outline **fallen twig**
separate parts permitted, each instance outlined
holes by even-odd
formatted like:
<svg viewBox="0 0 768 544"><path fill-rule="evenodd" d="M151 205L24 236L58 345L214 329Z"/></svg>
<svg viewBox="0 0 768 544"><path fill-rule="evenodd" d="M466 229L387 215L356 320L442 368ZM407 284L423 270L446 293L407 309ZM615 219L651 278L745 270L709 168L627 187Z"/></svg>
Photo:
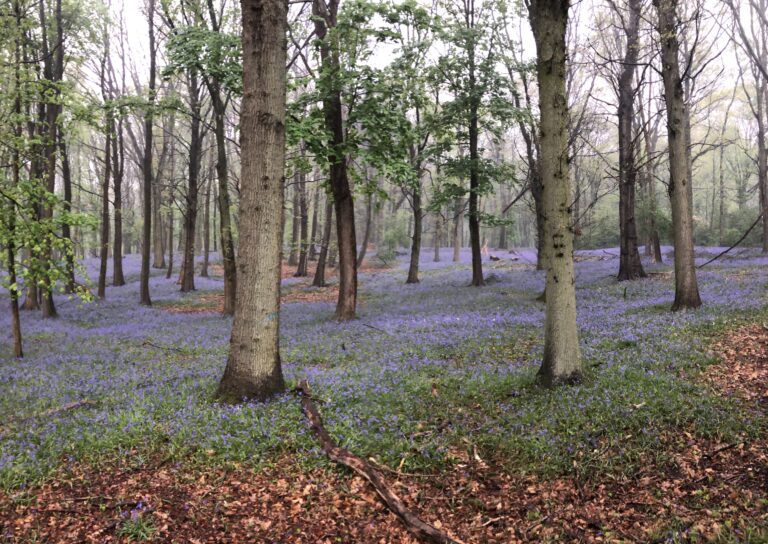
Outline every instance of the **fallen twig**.
<svg viewBox="0 0 768 544"><path fill-rule="evenodd" d="M142 344L143 347L148 346L167 351L175 351L186 355L186 351L182 349L169 346L163 346L155 344L148 340L145 340Z"/></svg>
<svg viewBox="0 0 768 544"><path fill-rule="evenodd" d="M338 446L324 427L320 414L313 402L310 386L306 380L302 380L296 389L301 395L302 409L310 423L311 429L320 442L322 449L331 460L349 468L370 482L389 509L399 517L409 531L417 537L427 541L442 544L460 544L460 541L453 538L446 533L423 521L411 511L386 483L380 472L369 462L353 454L345 448Z"/></svg>

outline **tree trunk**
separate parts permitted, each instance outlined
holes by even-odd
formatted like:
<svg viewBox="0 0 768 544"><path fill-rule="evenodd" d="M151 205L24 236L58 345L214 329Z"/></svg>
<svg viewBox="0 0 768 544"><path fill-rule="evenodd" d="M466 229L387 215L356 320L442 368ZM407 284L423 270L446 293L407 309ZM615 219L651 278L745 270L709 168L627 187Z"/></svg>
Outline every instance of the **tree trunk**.
<svg viewBox="0 0 768 544"><path fill-rule="evenodd" d="M331 2L331 13L323 0L313 0L313 14L316 34L320 42L320 54L322 66L327 78L328 90L322 98L323 108L326 128L331 137L329 144L328 160L330 165L330 182L335 210L339 260L339 294L335 314L335 318L341 321L351 320L355 317L357 296L357 265L356 254L357 248L355 227L354 204L347 173L347 158L342 149L345 143L340 83L340 66L338 54L326 39L329 28L335 26L338 6L338 2Z"/></svg>
<svg viewBox="0 0 768 544"><path fill-rule="evenodd" d="M421 247L423 215L421 201L421 183L419 179L418 185L414 189L411 197L413 217L413 230L412 241L408 274L406 284L410 284L419 283L419 263ZM417 167L418 171L416 175L420 176L421 172L421 168Z"/></svg>
<svg viewBox="0 0 768 544"><path fill-rule="evenodd" d="M235 309L237 274L231 222L230 200L228 182L228 162L226 150L225 119L226 109L217 84L213 82L208 85L212 98L215 120L215 134L217 146L217 157L216 168L218 180L218 199L221 248L224 272L224 303L223 314L228 315L234 315Z"/></svg>
<svg viewBox="0 0 768 544"><path fill-rule="evenodd" d="M434 249L433 262L440 262L441 258L440 257L441 235L442 225L442 210L439 210L435 217L434 227L433 248Z"/></svg>
<svg viewBox="0 0 768 544"><path fill-rule="evenodd" d="M646 276L643 269L638 248L638 243L635 208L635 192L637 176L635 141L633 130L635 92L634 79L639 52L639 27L641 12L641 0L628 0L629 17L626 27L626 50L618 81L619 178L620 259L618 277L618 281L638 279Z"/></svg>
<svg viewBox="0 0 768 544"><path fill-rule="evenodd" d="M679 47L677 35L678 18L677 13L677 0L653 0L658 12L661 50L662 71L667 118L670 177L668 190L671 201L675 251L675 299L672 307L673 311L682 309L699 307L701 303L695 269L693 236L692 197L692 184L687 175L688 169L686 127L686 107L680 75L678 53Z"/></svg>
<svg viewBox="0 0 768 544"><path fill-rule="evenodd" d="M203 261L200 277L209 277L210 246L211 236L211 188L213 176L212 170L206 182L205 209L204 213L205 217L204 232Z"/></svg>
<svg viewBox="0 0 768 544"><path fill-rule="evenodd" d="M290 251L287 263L290 266L298 266L300 227L301 220L298 185L300 182L300 173L297 169L294 175L294 179L292 195L292 202Z"/></svg>
<svg viewBox="0 0 768 544"><path fill-rule="evenodd" d="M460 232L463 226L463 210L464 204L462 199L458 198L455 202L454 219L453 225L452 242L453 253L452 260L454 262L460 262L461 234Z"/></svg>
<svg viewBox="0 0 768 544"><path fill-rule="evenodd" d="M295 274L296 277L305 277L308 275L307 268L308 255L309 233L308 204L306 185L306 174L302 173L297 187L299 194L300 224L300 246L297 270Z"/></svg>
<svg viewBox="0 0 768 544"><path fill-rule="evenodd" d="M17 210L15 202L10 199L7 203L9 209L7 226L8 240L6 245L7 259L7 267L11 307L12 329L14 356L18 358L23 358L23 351L19 301L20 292L17 284L16 263L16 242L15 235ZM13 6L17 30L14 42L14 85L15 89L14 108L14 113L16 117L13 134L15 139L12 155L12 180L13 188L19 187L22 164L21 154L19 147L23 139L22 112L22 100L23 92L21 82L21 43L22 37L20 33L22 17L20 2L15 0Z"/></svg>
<svg viewBox="0 0 768 544"><path fill-rule="evenodd" d="M313 282L313 286L318 287L326 287L325 276L325 271L331 237L332 224L333 218L333 202L329 195L327 195L325 209L323 228L323 236Z"/></svg>
<svg viewBox="0 0 768 544"><path fill-rule="evenodd" d="M72 211L72 184L71 167L68 153L68 149L63 135L60 135L59 142L62 159L62 177L64 189L64 210L68 212ZM73 244L72 250L66 254L65 276L65 293L72 294L75 290L75 249ZM72 243L72 238L71 227L67 221L62 226L62 236Z"/></svg>
<svg viewBox="0 0 768 544"><path fill-rule="evenodd" d="M470 49L469 85L471 96L469 135L470 175L469 210L469 226L472 260L472 277L471 286L481 286L485 284L483 276L480 234L479 197L480 184L479 177L479 160L478 141L479 137L478 124L478 112L479 106L475 86L474 47Z"/></svg>
<svg viewBox="0 0 768 544"><path fill-rule="evenodd" d="M758 129L757 136L757 154L758 184L760 203L760 209L763 214L762 223L762 249L763 253L768 252L768 147L766 143L766 107L765 100L766 86L765 79L760 76L756 97Z"/></svg>
<svg viewBox="0 0 768 544"><path fill-rule="evenodd" d="M568 148L568 104L566 94L566 34L569 5L569 0L533 0L529 6L531 23L537 50L537 76L540 92L541 119L539 136L540 154L539 166L543 189L541 198L544 215L544 264L546 271L545 297L546 301L544 357L539 373L542 383L547 386L577 381L581 374L581 365L576 313L575 285L570 205L571 201Z"/></svg>
<svg viewBox="0 0 768 544"><path fill-rule="evenodd" d="M170 279L173 273L174 255L174 213L172 205L167 214L168 232L167 230L168 264L166 274L166 279Z"/></svg>
<svg viewBox="0 0 768 544"><path fill-rule="evenodd" d="M200 127L201 110L199 97L200 89L197 71L191 70L188 76L188 83L191 115L190 124L190 140L188 174L184 220L184 242L181 287L181 292L189 292L195 290L194 278L195 266L194 260L195 256L195 239L197 219L198 197L199 180L202 158Z"/></svg>
<svg viewBox="0 0 768 544"><path fill-rule="evenodd" d="M143 177L143 217L144 221L142 235L142 257L140 281L140 304L151 306L149 287L151 238L152 234L152 216L153 176L152 172L153 134L153 109L155 100L156 66L156 53L154 23L155 0L148 0L148 9L147 13L148 23L150 68L149 79L149 103L144 115L144 122L145 142L142 171Z"/></svg>
<svg viewBox="0 0 768 544"><path fill-rule="evenodd" d="M364 234L359 254L357 260L357 268L361 267L366 255L371 230L373 210L373 197L371 193L368 193L366 200L366 216Z"/></svg>
<svg viewBox="0 0 768 544"><path fill-rule="evenodd" d="M218 397L232 401L251 399L263 400L284 389L279 346L279 319L284 181L286 73L286 56L287 2L280 0L241 0L243 21L243 82L244 92L241 117L242 172L240 209L239 276L241 287L236 304L227 366L218 390Z"/></svg>
<svg viewBox="0 0 768 544"><path fill-rule="evenodd" d="M100 266L98 282L98 297L102 299L106 297L105 296L110 229L109 200L109 193L110 179L112 176L112 157L111 153L112 147L113 125L114 121L111 114L107 114L105 137L105 148L104 171L102 186L102 199L100 242Z"/></svg>
<svg viewBox="0 0 768 544"><path fill-rule="evenodd" d="M55 51L49 52L48 42L46 33L45 2L41 0L39 6L44 73L46 83L50 84L50 88L45 88L46 106L45 136L43 169L47 192L51 194L55 193L56 163L59 134L58 122L61 106L58 100L61 93L59 85L63 78L64 64L64 44L62 10L62 0L55 0L54 14L56 30L56 46ZM55 283L49 276L52 257L52 248L49 240L43 240L42 267L45 274L44 281L44 287L41 294L41 312L43 318L54 318L58 315L55 306L53 295ZM40 207L40 217L44 220L53 220L53 207L51 203L43 202Z"/></svg>
<svg viewBox="0 0 768 544"><path fill-rule="evenodd" d="M116 130L113 140L113 182L114 202L113 267L113 286L121 286L125 285L125 281L123 267L123 224L122 215L123 211L122 196L122 185L124 174L125 155L123 129L123 119L121 118L117 121Z"/></svg>
<svg viewBox="0 0 768 544"><path fill-rule="evenodd" d="M321 188L319 184L318 184L315 191L310 238L309 248L308 253L309 253L308 257L310 261L315 261L317 258L317 249L316 245L317 241L318 221L318 215L320 200L320 192Z"/></svg>

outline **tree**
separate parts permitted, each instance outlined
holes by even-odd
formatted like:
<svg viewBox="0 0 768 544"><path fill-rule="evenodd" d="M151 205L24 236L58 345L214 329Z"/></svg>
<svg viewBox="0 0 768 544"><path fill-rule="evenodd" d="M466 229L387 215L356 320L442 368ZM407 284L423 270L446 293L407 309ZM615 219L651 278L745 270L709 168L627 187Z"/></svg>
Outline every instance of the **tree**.
<svg viewBox="0 0 768 544"><path fill-rule="evenodd" d="M283 0L241 0L243 24L243 97L241 117L241 137L242 161L239 256L240 292L236 302L228 363L218 390L218 397L237 402L244 398L263 400L284 389L279 346L279 318L285 148L286 61L285 34L287 27L287 2Z"/></svg>
<svg viewBox="0 0 768 544"><path fill-rule="evenodd" d="M140 304L149 306L152 304L149 290L150 256L152 230L153 166L153 118L156 95L156 51L154 22L155 0L148 0L147 11L150 62L149 73L148 101L144 115L144 124L145 142L142 166L143 182L143 221L140 284Z"/></svg>
<svg viewBox="0 0 768 544"><path fill-rule="evenodd" d="M624 53L615 87L618 99L619 165L619 215L620 237L620 256L618 280L630 280L645 277L638 249L638 240L635 207L635 191L638 174L636 144L633 121L635 117L635 97L638 89L635 84L636 70L639 54L639 28L641 16L641 0L627 0L627 13L622 13L616 4L611 5L623 29L625 36Z"/></svg>
<svg viewBox="0 0 768 544"><path fill-rule="evenodd" d="M540 112L539 139L540 149L539 164L542 186L544 268L546 272L545 296L546 300L544 357L539 375L544 385L549 386L577 381L581 374L581 362L577 324L573 251L573 234L571 226L571 197L569 171L568 103L566 93L566 33L570 0L531 0L526 3L537 50L537 74Z"/></svg>
<svg viewBox="0 0 768 544"><path fill-rule="evenodd" d="M687 115L679 63L678 21L677 0L653 0L658 14L658 29L661 51L662 75L667 115L667 128L670 177L668 187L672 210L672 219L674 232L675 296L672 310L698 308L701 304L695 269L693 233L693 201L692 180L688 177L687 156L689 142L686 136L685 123Z"/></svg>
<svg viewBox="0 0 768 544"><path fill-rule="evenodd" d="M328 133L327 158L330 171L330 188L333 196L339 256L339 293L335 314L336 319L343 321L354 319L357 305L357 249L354 207L354 202L348 176L348 160L345 143L342 97L343 78L338 48L334 47L332 32L337 25L339 4L338 0L313 0L312 11L316 35L319 41L322 75L319 84L326 132Z"/></svg>

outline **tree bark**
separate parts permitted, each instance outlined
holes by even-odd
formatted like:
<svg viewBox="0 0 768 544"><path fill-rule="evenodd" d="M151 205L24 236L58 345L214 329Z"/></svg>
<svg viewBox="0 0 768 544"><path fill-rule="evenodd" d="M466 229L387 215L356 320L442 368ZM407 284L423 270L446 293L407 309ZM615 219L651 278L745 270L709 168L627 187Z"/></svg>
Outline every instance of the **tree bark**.
<svg viewBox="0 0 768 544"><path fill-rule="evenodd" d="M679 46L677 34L678 17L677 12L677 0L653 0L658 12L664 94L666 104L670 177L668 190L671 201L675 251L675 299L672 307L672 311L690 308L698 308L701 304L695 269L693 236L692 183L687 174L688 170L687 150L688 146L685 123L687 117L679 66Z"/></svg>
<svg viewBox="0 0 768 544"><path fill-rule="evenodd" d="M419 180L411 195L411 201L413 216L413 231L409 267L406 284L410 284L419 283L419 263L421 250L423 213L421 202L421 181ZM420 177L422 168L418 167L417 175Z"/></svg>
<svg viewBox="0 0 768 544"><path fill-rule="evenodd" d="M152 170L154 105L156 93L155 89L156 79L156 52L154 22L155 0L148 0L148 7L147 16L148 20L149 52L150 63L149 74L149 95L147 107L144 116L145 147L142 166L143 182L143 209L142 254L140 284L140 304L148 306L152 305L149 288L151 239L152 233L152 215L153 177Z"/></svg>
<svg viewBox="0 0 768 544"><path fill-rule="evenodd" d="M308 256L309 234L308 202L306 186L306 173L301 173L297 187L299 195L300 223L299 227L300 243L297 270L295 274L296 277L305 277L308 275L307 266Z"/></svg>
<svg viewBox="0 0 768 544"><path fill-rule="evenodd" d="M190 123L190 140L188 174L184 219L184 243L181 284L181 292L189 292L195 290L194 278L195 266L194 260L195 256L195 240L197 217L199 180L202 158L200 127L201 108L200 103L200 86L197 72L192 69L188 75L188 84L191 116Z"/></svg>
<svg viewBox="0 0 768 544"><path fill-rule="evenodd" d="M366 216L365 221L364 234L357 260L357 268L361 267L366 255L371 231L373 210L373 196L369 193L366 199Z"/></svg>
<svg viewBox="0 0 768 544"><path fill-rule="evenodd" d="M101 299L105 298L107 267L109 244L110 229L109 200L109 192L110 180L112 176L112 158L111 153L112 147L113 125L114 121L110 112L107 116L105 134L105 148L104 171L102 184L100 246L100 265L98 283L98 297Z"/></svg>
<svg viewBox="0 0 768 544"><path fill-rule="evenodd" d="M639 252L635 209L636 205L635 193L637 174L635 141L633 130L635 92L634 79L639 53L639 26L641 14L641 0L628 0L628 18L626 26L626 49L618 80L619 181L619 213L620 235L620 253L618 281L631 280L646 277L641 261Z"/></svg>
<svg viewBox="0 0 768 544"><path fill-rule="evenodd" d="M113 165L114 220L113 249L113 286L121 286L125 285L125 281L123 267L123 218L122 220L123 206L122 184L124 177L125 151L124 149L123 118L118 118L113 139L113 149L112 153Z"/></svg>
<svg viewBox="0 0 768 544"><path fill-rule="evenodd" d="M220 398L231 401L246 399L263 400L284 389L279 346L279 318L284 187L286 77L286 57L287 3L283 0L241 0L243 23L243 97L241 117L242 174L241 181L239 261L240 292L236 302L228 362L217 393Z"/></svg>
<svg viewBox="0 0 768 544"><path fill-rule="evenodd" d="M334 318L343 321L354 319L356 313L357 291L357 264L356 255L357 247L355 227L354 204L347 173L347 157L343 150L345 140L344 136L343 115L339 77L340 65L338 54L326 40L328 29L336 25L338 2L332 2L329 10L324 0L313 0L313 14L316 34L320 43L321 64L328 80L328 90L322 98L326 129L331 136L328 157L330 168L330 182L335 210L339 261L339 294Z"/></svg>
<svg viewBox="0 0 768 544"><path fill-rule="evenodd" d="M541 199L544 216L543 227L544 266L546 271L545 297L546 301L544 356L539 375L543 385L550 386L577 381L581 375L581 362L577 324L573 251L573 233L571 227L571 197L569 171L568 104L566 94L566 32L568 20L569 0L532 0L529 5L530 18L537 49L537 76L540 92L540 110L541 118L539 130L540 155L539 166L543 189Z"/></svg>
<svg viewBox="0 0 768 544"><path fill-rule="evenodd" d="M318 287L326 287L325 276L325 272L331 236L333 216L333 202L328 194L326 198L323 228L323 236L314 277L313 280L313 286Z"/></svg>
<svg viewBox="0 0 768 544"><path fill-rule="evenodd" d="M321 189L320 184L318 184L315 191L312 218L308 257L311 262L317 260L317 245L318 223L318 214L319 210Z"/></svg>

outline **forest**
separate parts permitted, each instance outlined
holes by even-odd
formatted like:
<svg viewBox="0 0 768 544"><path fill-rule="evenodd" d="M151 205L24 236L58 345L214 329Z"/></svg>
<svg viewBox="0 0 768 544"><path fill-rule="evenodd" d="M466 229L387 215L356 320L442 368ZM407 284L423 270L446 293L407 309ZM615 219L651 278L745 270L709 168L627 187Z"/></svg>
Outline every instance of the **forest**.
<svg viewBox="0 0 768 544"><path fill-rule="evenodd" d="M68 542L313 543L767 543L768 528L768 0L0 0L0 543Z"/></svg>

